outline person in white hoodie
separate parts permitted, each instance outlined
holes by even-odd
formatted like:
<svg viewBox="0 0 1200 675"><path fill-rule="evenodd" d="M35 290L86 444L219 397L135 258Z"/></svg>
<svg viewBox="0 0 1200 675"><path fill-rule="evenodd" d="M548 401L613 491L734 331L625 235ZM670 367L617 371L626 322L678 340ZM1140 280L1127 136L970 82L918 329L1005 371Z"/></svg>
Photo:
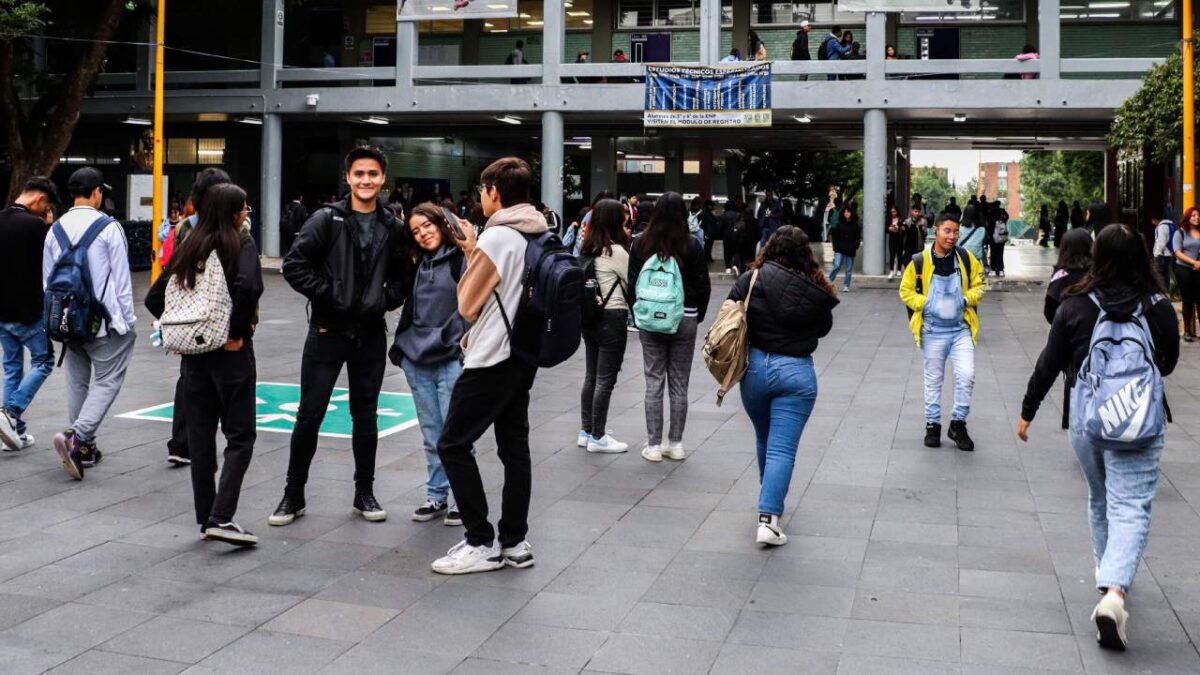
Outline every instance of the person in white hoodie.
<svg viewBox="0 0 1200 675"><path fill-rule="evenodd" d="M124 232L119 222L110 219L88 247L86 252L94 296L104 307L109 317L100 327L92 341L65 343L66 383L69 427L54 436L54 445L66 473L76 480L82 480L85 470L99 461L102 455L95 443L97 430L121 389L132 354L136 336L134 330L135 316L127 248ZM59 239L64 235L72 246L78 244L94 223L106 216L98 210L110 189L99 169L83 167L72 174L68 182L68 189L75 205L61 217L45 238L42 262L44 288L64 249Z"/></svg>
<svg viewBox="0 0 1200 675"><path fill-rule="evenodd" d="M529 201L532 173L528 163L514 156L496 160L483 171L480 183L481 203L488 220L474 247L464 241L468 263L457 289L459 314L473 324L463 338L463 370L453 389L449 409L438 443L438 453L454 494L465 530L465 539L432 564L433 571L444 575L490 571L505 567L526 568L534 564L532 550L526 539L531 486L528 409L536 368L512 352L508 323L516 316L522 293L528 237L548 232L544 217ZM498 456L504 466L503 504L497 532L489 521L487 499L472 447L490 425L494 430Z"/></svg>

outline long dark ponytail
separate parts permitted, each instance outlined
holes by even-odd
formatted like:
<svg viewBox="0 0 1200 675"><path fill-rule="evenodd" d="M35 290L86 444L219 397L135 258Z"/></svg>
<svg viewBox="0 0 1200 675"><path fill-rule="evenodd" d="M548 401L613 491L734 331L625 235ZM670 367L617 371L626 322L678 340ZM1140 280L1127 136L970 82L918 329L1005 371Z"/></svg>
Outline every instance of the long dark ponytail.
<svg viewBox="0 0 1200 675"><path fill-rule="evenodd" d="M237 186L229 183L212 186L206 193L200 206L198 224L189 233L172 257L171 264L171 273L184 288L194 288L196 274L204 269L205 262L212 251L216 250L228 281L236 275L236 264L241 246L241 225L236 219L246 204L246 192Z"/></svg>
<svg viewBox="0 0 1200 675"><path fill-rule="evenodd" d="M682 196L675 192L665 192L656 200L653 212L645 232L640 235L638 247L643 258L648 258L652 255L657 255L664 260L669 257L674 257L681 266L689 251L691 235L688 229L687 218L688 214Z"/></svg>
<svg viewBox="0 0 1200 675"><path fill-rule="evenodd" d="M1165 294L1162 282L1154 270L1149 250L1144 244L1139 234L1127 225L1117 223L1104 226L1095 239L1092 250L1092 260L1088 272L1081 282L1066 290L1064 297L1087 294L1097 289L1118 285L1130 286L1139 296L1145 297L1154 294Z"/></svg>

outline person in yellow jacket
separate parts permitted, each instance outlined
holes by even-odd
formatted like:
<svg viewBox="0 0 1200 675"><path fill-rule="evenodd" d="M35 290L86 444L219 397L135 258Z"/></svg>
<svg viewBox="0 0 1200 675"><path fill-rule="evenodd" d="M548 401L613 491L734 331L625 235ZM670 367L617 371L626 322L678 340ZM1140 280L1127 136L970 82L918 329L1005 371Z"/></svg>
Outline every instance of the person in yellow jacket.
<svg viewBox="0 0 1200 675"><path fill-rule="evenodd" d="M955 378L954 404L948 435L962 451L974 451L974 444L967 431L966 420L969 414L974 382L974 351L979 329L978 306L985 292L982 265L972 253L958 246L959 222L952 214L943 214L938 219L933 246L914 256L906 267L899 287L899 296L910 312L910 327L923 356L926 427L925 443L926 447L939 447L941 443L941 396L947 358L951 361Z"/></svg>

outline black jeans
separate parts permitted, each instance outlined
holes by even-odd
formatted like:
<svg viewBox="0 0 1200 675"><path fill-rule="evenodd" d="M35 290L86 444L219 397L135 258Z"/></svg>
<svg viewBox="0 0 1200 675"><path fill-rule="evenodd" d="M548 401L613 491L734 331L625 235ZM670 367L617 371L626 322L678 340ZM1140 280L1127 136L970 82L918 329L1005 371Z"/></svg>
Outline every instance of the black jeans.
<svg viewBox="0 0 1200 675"><path fill-rule="evenodd" d="M902 273L906 267L905 252L905 243L903 233L894 234L888 233L888 261L887 268L889 272L896 271Z"/></svg>
<svg viewBox="0 0 1200 675"><path fill-rule="evenodd" d="M357 338L331 332L316 326L310 326L302 357L300 377L301 398L291 439L286 493L296 498L302 497L316 449L319 431L329 404L334 387L344 364L348 374L349 406L352 422L352 448L355 465L354 477L356 493L372 494L378 440L377 407L386 365L386 331L382 326L374 330L360 332Z"/></svg>
<svg viewBox="0 0 1200 675"><path fill-rule="evenodd" d="M706 258L706 261L711 262L713 261L712 252L716 239L709 233L705 233L705 241L704 246Z"/></svg>
<svg viewBox="0 0 1200 675"><path fill-rule="evenodd" d="M438 444L438 453L450 482L465 527L467 543L474 546L490 545L497 534L488 520L488 506L481 475L471 448L489 426L493 426L498 456L504 467L501 518L498 524L500 546L510 547L523 541L526 535L531 488L531 469L528 413L530 398L529 394L537 369L513 357L489 367L465 369L453 389L449 410Z"/></svg>
<svg viewBox="0 0 1200 675"><path fill-rule="evenodd" d="M221 523L232 520L237 508L242 482L250 463L256 438L256 363L252 345L248 340L243 350L233 352L222 350L196 355L182 356L183 404L192 463L190 468L197 522L202 525L211 518ZM218 485L216 480L217 466L216 436L218 423L227 441Z"/></svg>
<svg viewBox="0 0 1200 675"><path fill-rule="evenodd" d="M184 412L185 391L184 386L184 362L181 358L180 373L175 389L171 437L167 443L168 452L169 456L177 456L183 458L190 458L187 430L187 425Z"/></svg>
<svg viewBox="0 0 1200 675"><path fill-rule="evenodd" d="M996 242L991 243L991 269L995 272L1001 272L1005 270L1004 259L1004 249L1007 243Z"/></svg>
<svg viewBox="0 0 1200 675"><path fill-rule="evenodd" d="M740 267L741 262L738 256L738 242L737 238L731 235L723 239L723 255L725 268L729 269L736 265Z"/></svg>
<svg viewBox="0 0 1200 675"><path fill-rule="evenodd" d="M1200 272L1190 267L1175 265L1174 270L1176 280L1182 299L1184 328L1186 334L1194 337L1196 333L1195 326L1197 303L1200 299Z"/></svg>
<svg viewBox="0 0 1200 675"><path fill-rule="evenodd" d="M1169 292L1172 278L1171 274L1175 259L1173 256L1155 256L1155 265L1164 286Z"/></svg>
<svg viewBox="0 0 1200 675"><path fill-rule="evenodd" d="M605 309L600 324L584 329L583 336L585 349L586 371L581 394L581 429L596 439L605 436L611 394L622 366L628 333L625 320L626 309Z"/></svg>

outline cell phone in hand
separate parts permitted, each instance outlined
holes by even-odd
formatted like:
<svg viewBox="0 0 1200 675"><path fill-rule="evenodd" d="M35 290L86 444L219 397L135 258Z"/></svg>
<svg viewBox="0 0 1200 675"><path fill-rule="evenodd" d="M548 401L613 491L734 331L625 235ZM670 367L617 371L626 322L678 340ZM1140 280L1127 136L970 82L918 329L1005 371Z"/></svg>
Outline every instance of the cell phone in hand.
<svg viewBox="0 0 1200 675"><path fill-rule="evenodd" d="M443 207L442 211L451 232L458 240L462 241L466 240L466 236L462 229L456 216L451 209Z"/></svg>

